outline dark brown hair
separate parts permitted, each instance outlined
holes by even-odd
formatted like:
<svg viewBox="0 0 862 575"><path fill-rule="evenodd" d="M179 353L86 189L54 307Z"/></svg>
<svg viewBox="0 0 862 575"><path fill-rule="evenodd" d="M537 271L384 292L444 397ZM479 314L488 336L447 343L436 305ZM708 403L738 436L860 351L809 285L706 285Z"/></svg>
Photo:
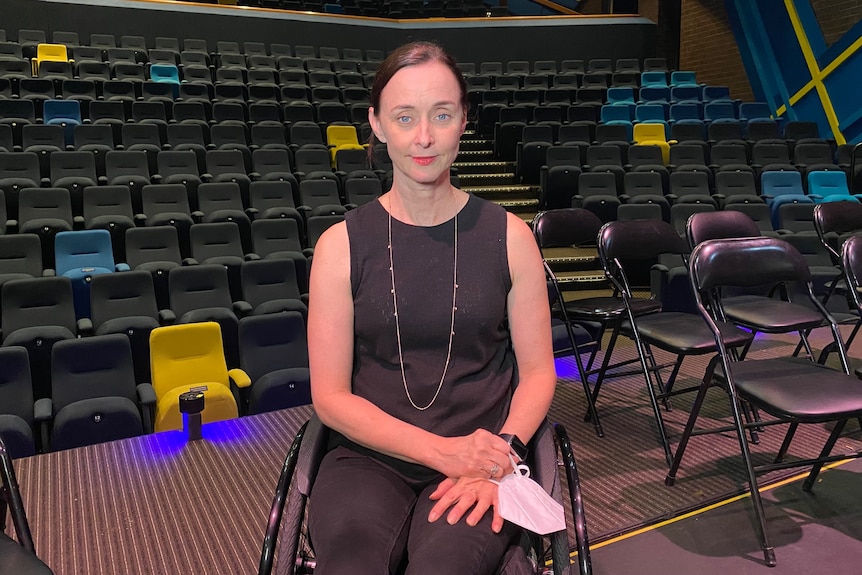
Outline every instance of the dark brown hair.
<svg viewBox="0 0 862 575"><path fill-rule="evenodd" d="M375 115L379 115L380 100L382 91L396 73L404 68L430 62L439 62L448 67L455 77L458 83L460 92L460 104L466 116L469 106L466 82L454 59L437 43L425 41L415 41L401 46L392 52L379 67L374 78L370 94L370 104L373 108ZM373 146L377 141L373 133L369 143Z"/></svg>

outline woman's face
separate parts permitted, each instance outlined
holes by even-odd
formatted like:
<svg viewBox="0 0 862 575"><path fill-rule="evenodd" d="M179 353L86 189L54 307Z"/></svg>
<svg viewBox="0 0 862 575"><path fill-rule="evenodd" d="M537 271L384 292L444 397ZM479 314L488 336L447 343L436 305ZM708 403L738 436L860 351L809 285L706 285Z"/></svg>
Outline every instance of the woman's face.
<svg viewBox="0 0 862 575"><path fill-rule="evenodd" d="M459 85L451 70L442 63L434 61L404 68L395 73L381 93L379 110L369 109L369 120L375 134L379 140L386 143L397 181L399 175L419 184L433 184L449 180L449 169L458 153L459 142L466 125L466 116L460 102L461 98Z"/></svg>

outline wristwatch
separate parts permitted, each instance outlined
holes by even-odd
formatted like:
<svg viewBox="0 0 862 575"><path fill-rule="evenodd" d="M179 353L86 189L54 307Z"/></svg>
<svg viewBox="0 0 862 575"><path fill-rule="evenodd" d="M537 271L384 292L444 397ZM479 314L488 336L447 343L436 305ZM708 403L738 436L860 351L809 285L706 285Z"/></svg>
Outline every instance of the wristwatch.
<svg viewBox="0 0 862 575"><path fill-rule="evenodd" d="M525 461L529 453L529 449L527 447L516 435L502 433L498 435L507 442L513 454L517 457L519 461Z"/></svg>

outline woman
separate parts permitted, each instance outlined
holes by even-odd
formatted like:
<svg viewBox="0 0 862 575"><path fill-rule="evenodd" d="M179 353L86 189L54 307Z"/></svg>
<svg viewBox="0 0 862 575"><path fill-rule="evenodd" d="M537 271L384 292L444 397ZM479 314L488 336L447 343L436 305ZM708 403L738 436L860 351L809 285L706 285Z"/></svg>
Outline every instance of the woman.
<svg viewBox="0 0 862 575"><path fill-rule="evenodd" d="M539 251L526 224L500 207L452 187L448 173L466 125L467 100L465 83L452 58L435 44L419 42L397 48L378 69L372 89L369 120L375 137L386 145L393 164L393 188L377 200L348 213L345 222L329 229L317 243L310 286L309 343L313 402L320 420L334 431L330 449L322 462L310 499L310 533L318 558L317 574L388 573L407 566L407 573L493 573L520 529L503 521L496 509L497 485L491 481L511 471L509 443L496 434L510 434L527 441L544 421L556 384L550 336L546 286Z"/></svg>

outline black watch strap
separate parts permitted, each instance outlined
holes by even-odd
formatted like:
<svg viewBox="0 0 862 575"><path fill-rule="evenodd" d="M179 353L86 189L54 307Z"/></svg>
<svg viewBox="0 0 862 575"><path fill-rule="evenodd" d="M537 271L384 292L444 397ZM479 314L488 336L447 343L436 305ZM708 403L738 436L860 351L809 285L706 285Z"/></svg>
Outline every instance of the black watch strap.
<svg viewBox="0 0 862 575"><path fill-rule="evenodd" d="M527 447L516 435L502 433L498 435L508 443L513 453L518 457L519 461L525 461L529 453L529 449Z"/></svg>

